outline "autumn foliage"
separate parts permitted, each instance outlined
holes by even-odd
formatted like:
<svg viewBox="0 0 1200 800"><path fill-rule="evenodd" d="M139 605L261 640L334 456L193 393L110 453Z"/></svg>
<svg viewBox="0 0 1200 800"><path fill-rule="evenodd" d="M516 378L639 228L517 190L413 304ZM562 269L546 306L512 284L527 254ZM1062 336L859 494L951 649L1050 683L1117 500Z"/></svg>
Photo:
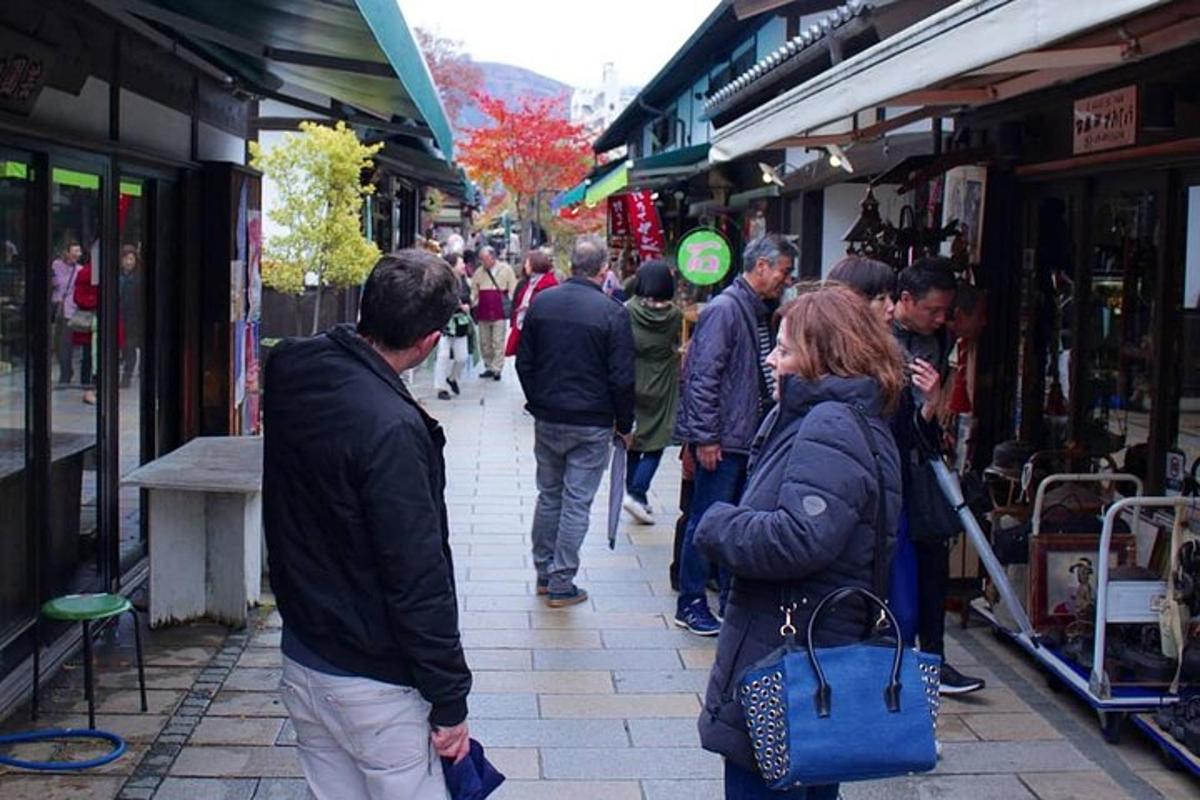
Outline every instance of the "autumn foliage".
<svg viewBox="0 0 1200 800"><path fill-rule="evenodd" d="M423 54L448 117L455 129L462 125L461 113L470 103L472 95L483 82L483 73L467 53L463 52L461 42L436 35L417 27L416 34Z"/></svg>
<svg viewBox="0 0 1200 800"><path fill-rule="evenodd" d="M484 187L502 186L518 219L526 219L532 203L545 206L554 194L573 186L583 179L591 167L593 159L589 135L584 127L570 122L567 117L565 103L560 98L520 98L512 108L502 100L482 93L474 93L475 103L489 119L489 124L465 131L459 146L459 160L475 182Z"/></svg>

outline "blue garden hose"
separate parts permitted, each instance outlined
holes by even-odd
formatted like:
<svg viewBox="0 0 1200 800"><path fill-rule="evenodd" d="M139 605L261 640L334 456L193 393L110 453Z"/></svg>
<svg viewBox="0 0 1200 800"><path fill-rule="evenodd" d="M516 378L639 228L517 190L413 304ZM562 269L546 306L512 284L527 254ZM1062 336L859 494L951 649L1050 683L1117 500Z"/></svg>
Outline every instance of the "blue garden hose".
<svg viewBox="0 0 1200 800"><path fill-rule="evenodd" d="M0 754L0 765L36 771L70 771L91 769L105 765L121 757L126 749L126 743L120 736L107 731L92 729L55 729L25 732L6 735L0 735L0 746L49 740L68 739L99 739L109 742L112 746L111 751L102 756L84 761L50 761L46 762L30 761L14 758Z"/></svg>

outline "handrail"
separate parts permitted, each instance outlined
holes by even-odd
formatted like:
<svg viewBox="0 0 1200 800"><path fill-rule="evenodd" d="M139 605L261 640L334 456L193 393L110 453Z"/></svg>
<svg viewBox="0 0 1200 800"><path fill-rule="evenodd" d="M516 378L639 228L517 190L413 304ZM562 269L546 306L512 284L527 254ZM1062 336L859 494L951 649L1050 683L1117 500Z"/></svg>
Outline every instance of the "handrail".
<svg viewBox="0 0 1200 800"><path fill-rule="evenodd" d="M1056 473L1048 476L1040 483L1036 492L1032 515L1031 537L1036 537L1040 534L1041 522L1041 514L1047 487L1057 483L1102 483L1106 482L1123 483L1133 483L1136 487L1136 497L1141 497L1144 490L1144 484L1141 478L1128 473Z"/></svg>
<svg viewBox="0 0 1200 800"><path fill-rule="evenodd" d="M1094 629L1094 642L1093 665L1089 681L1089 689L1097 698L1106 699L1111 695L1111 685L1103 667L1105 654L1109 563L1108 556L1117 518L1127 509L1135 509L1132 528L1136 531L1141 515L1140 508L1174 508L1177 515L1181 509L1197 505L1197 499L1189 497L1146 497L1138 496L1119 500L1111 505L1105 515L1098 548L1096 603L1096 615Z"/></svg>

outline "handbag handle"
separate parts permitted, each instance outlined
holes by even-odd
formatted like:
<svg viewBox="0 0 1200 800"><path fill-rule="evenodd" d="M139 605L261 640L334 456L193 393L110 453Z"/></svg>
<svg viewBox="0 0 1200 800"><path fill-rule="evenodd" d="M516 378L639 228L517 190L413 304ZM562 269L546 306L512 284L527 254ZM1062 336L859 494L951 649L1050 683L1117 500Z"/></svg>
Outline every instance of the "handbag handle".
<svg viewBox="0 0 1200 800"><path fill-rule="evenodd" d="M901 682L899 677L902 664L903 652L902 636L898 622L885 602L875 594L861 587L842 587L826 594L818 604L809 618L806 635L806 642L809 659L818 679L818 688L814 697L818 717L825 718L830 716L831 708L831 689L814 647L813 638L816 622L826 607L841 600L850 595L858 595L879 607L891 625L896 634L896 639L889 681L884 691L884 700L889 712L895 713L900 711Z"/></svg>

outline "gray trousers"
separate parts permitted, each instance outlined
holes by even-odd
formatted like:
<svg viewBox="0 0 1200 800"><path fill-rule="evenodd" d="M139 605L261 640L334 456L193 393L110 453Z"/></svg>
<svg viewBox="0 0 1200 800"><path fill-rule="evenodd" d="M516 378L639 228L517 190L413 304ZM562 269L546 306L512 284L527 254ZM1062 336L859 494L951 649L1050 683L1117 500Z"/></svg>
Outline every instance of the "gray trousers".
<svg viewBox="0 0 1200 800"><path fill-rule="evenodd" d="M532 528L532 554L539 582L548 582L550 593L569 592L580 564L580 549L588 531L591 505L606 469L611 451L612 429L608 427L590 427L539 421L535 422L535 456L537 464L536 481L539 493Z"/></svg>
<svg viewBox="0 0 1200 800"><path fill-rule="evenodd" d="M398 800L449 800L441 762L432 746L429 718L430 705L415 688L382 683L366 678L321 674L284 656L280 695L297 732L297 755L309 787L309 797L318 800Z"/></svg>

